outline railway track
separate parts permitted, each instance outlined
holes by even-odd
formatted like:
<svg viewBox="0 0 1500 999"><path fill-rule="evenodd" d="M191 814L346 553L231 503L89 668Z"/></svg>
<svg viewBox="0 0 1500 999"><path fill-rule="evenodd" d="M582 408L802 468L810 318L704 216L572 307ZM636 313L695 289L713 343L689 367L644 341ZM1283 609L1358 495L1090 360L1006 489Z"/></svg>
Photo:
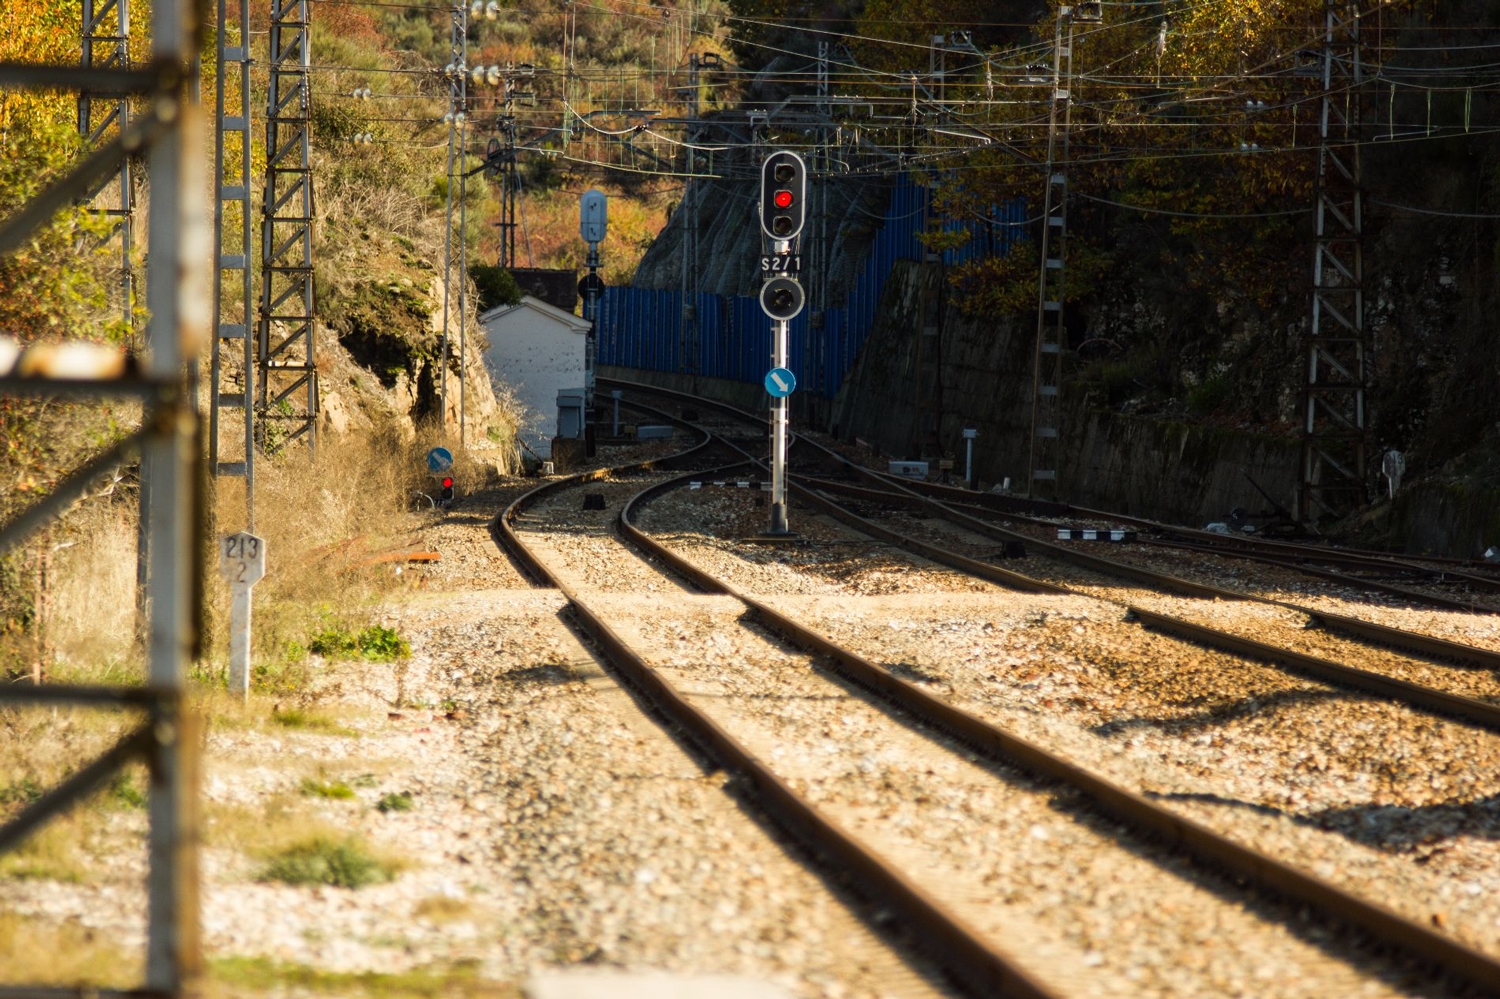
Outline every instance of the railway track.
<svg viewBox="0 0 1500 999"><path fill-rule="evenodd" d="M1202 926L1248 919L1229 933L1240 959L1263 958L1301 969L1289 981L1321 984L1316 994L1350 994L1408 974L1355 947L1349 938L1271 931L1297 922L1297 906L1306 906L1324 921L1353 928L1430 966L1487 989L1500 989L1500 966L1484 953L1237 842L927 691L674 554L633 523L638 509L664 493L732 469L703 469L711 441L680 457L698 470L667 479L656 466L597 472L547 484L517 501L495 523L499 539L534 576L561 589L618 670L713 759L739 776L753 799L835 871L854 874L860 891L926 943L936 960L976 995L1114 995L1152 969L1173 968L1182 981L1154 983L1152 994L1211 994L1215 975L1234 974L1231 957L1205 968L1193 955ZM1045 883L984 891L972 884L973 866L1013 852L1035 857L1038 872L1089 871L1106 879L1082 890L1108 893L1111 884L1149 885L1180 918L1149 920L1152 945L1132 959L1110 950L1104 935L1063 927L1005 895L1052 899ZM552 500L552 514L579 504L554 502L564 492L608 488L607 505L619 513L619 536L608 539L635 552L628 571L600 576L598 549L579 550L573 528L529 513ZM891 813L903 829L938 829L947 834L935 838L891 833ZM1071 858L1047 858L1037 844L1066 844ZM652 593L656 609L643 622L638 593ZM996 843L996 826L1016 831L1019 838ZM954 845L989 844L978 856ZM1016 830L1014 814L1039 820ZM1244 894L1240 880L1270 892ZM1209 976L1190 981L1195 966ZM1184 871L1182 853L1197 863ZM1255 994L1280 994L1269 984Z"/></svg>
<svg viewBox="0 0 1500 999"><path fill-rule="evenodd" d="M861 467L835 451L798 436L804 467L832 468L880 488L837 481L825 475L813 480L793 473L792 488L808 505L857 529L954 569L1024 592L1084 593L1117 603L1139 624L1211 648L1274 664L1280 668L1463 719L1493 729L1500 727L1500 690L1490 674L1500 672L1500 651L1366 620L1295 601L1267 597L1122 561L1111 552L1110 557L1009 530L925 494L937 490L973 497L961 490L913 482ZM882 525L871 504L917 511L959 531L935 531L921 523L904 523L897 529ZM634 386L637 391L691 400L698 406L754 422L755 416L729 406L652 387ZM1008 546L1024 545L1029 557L1020 561L994 557L1001 552L984 539ZM1213 622L1224 617L1220 601L1246 605L1229 628ZM863 500L872 516L862 516L837 498ZM1028 502L998 496L1009 505ZM1358 667L1343 664L1351 659L1364 662Z"/></svg>

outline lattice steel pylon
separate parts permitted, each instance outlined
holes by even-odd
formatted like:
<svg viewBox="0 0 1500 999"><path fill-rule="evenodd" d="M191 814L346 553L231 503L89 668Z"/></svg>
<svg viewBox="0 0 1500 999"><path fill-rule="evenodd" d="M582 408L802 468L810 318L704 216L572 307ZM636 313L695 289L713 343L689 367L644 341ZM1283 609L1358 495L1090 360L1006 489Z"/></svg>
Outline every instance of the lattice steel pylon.
<svg viewBox="0 0 1500 999"><path fill-rule="evenodd" d="M218 0L216 89L215 238L217 265L213 282L215 329L211 350L209 458L211 474L245 479L246 531L254 531L254 414L256 378L254 340L251 334L253 219L251 213L251 188L249 0L235 0L239 26L239 45L229 44L228 0ZM225 351L236 351L240 356L240 379L234 391L226 393ZM225 422L232 423L241 447L221 448ZM226 453L239 460L224 460Z"/></svg>
<svg viewBox="0 0 1500 999"><path fill-rule="evenodd" d="M1028 472L1028 495L1056 496L1060 465L1061 394L1066 333L1064 323L1068 137L1071 114L1072 54L1075 36L1075 7L1060 6L1056 17L1044 191L1039 248L1040 258L1036 340L1034 348L1031 443Z"/></svg>
<svg viewBox="0 0 1500 999"><path fill-rule="evenodd" d="M202 197L201 119L194 59L200 37L193 4L184 0L154 0L151 20L152 64L141 71L119 66L82 72L77 65L0 64L0 86L50 90L69 87L140 100L141 115L0 224L0 255L15 251L71 201L87 197L99 181L117 172L122 157L144 154L150 186L144 349L135 370L106 349L88 369L50 370L45 357L0 368L0 396L109 398L141 401L145 414L140 427L59 482L50 493L0 528L0 554L69 508L109 470L139 458L153 489L142 515L149 527L152 588L145 683L137 686L79 686L67 684L0 684L0 706L89 706L141 712L118 742L0 823L0 852L9 850L67 809L107 786L122 767L144 761L149 774L148 811L147 935L144 988L94 992L175 997L187 994L201 966L198 938L196 779L197 728L184 696L184 680L199 638L193 598L202 532L194 496L199 464L196 402L184 388L184 373L207 333L206 206ZM83 993L89 988L0 985L3 999Z"/></svg>
<svg viewBox="0 0 1500 999"><path fill-rule="evenodd" d="M106 201L97 211L115 221L110 238L118 236L120 244L120 306L125 332L133 330L134 278L131 257L134 240L134 180L131 157L121 158L117 171L101 180L90 193L90 202ZM81 66L85 79L93 68L129 70L131 64L129 47L130 21L129 0L82 0ZM123 95L101 96L84 89L78 96L78 128L86 146L92 148L113 129L118 135L130 126L129 100ZM115 196L111 197L111 187L116 187Z"/></svg>
<svg viewBox="0 0 1500 999"><path fill-rule="evenodd" d="M319 399L315 355L315 307L313 265L314 190L310 159L310 0L271 0L266 138L266 167L262 204L258 378L256 412L256 444L264 450L275 450L305 435L311 452L315 447Z"/></svg>
<svg viewBox="0 0 1500 999"><path fill-rule="evenodd" d="M1298 516L1306 524L1347 514L1365 502L1366 390L1366 342L1364 315L1362 235L1363 226L1360 140L1362 65L1358 5L1347 0L1326 0L1322 61L1322 89L1316 186L1314 267L1310 330L1308 340L1301 479L1298 501Z"/></svg>

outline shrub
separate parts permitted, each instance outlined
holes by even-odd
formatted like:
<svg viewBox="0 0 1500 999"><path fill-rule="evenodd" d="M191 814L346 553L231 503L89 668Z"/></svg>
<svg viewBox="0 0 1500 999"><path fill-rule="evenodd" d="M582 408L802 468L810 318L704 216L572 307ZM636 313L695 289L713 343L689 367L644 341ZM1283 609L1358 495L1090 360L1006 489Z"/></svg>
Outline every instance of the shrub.
<svg viewBox="0 0 1500 999"><path fill-rule="evenodd" d="M305 795L327 799L342 800L352 799L355 795L353 789L347 784L341 781L328 782L305 777L300 784L301 792Z"/></svg>
<svg viewBox="0 0 1500 999"><path fill-rule="evenodd" d="M398 792L385 794L377 803L376 808L383 813L411 811L414 804L413 795L409 792Z"/></svg>
<svg viewBox="0 0 1500 999"><path fill-rule="evenodd" d="M392 880L397 872L396 866L373 856L362 844L352 838L337 841L320 836L294 844L278 853L262 873L260 880L280 882L291 885L326 885L354 889Z"/></svg>

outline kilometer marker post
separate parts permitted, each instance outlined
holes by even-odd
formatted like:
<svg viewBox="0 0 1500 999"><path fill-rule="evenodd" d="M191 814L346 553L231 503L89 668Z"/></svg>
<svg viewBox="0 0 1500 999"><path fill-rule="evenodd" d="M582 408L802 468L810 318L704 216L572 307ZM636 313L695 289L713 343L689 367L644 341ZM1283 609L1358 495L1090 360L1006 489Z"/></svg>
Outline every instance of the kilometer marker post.
<svg viewBox="0 0 1500 999"><path fill-rule="evenodd" d="M250 671L252 591L255 584L264 577L266 569L266 547L264 539L247 532L239 532L221 539L219 570L231 588L230 627L230 650L228 668L228 688L231 693L238 693L243 700L248 698Z"/></svg>

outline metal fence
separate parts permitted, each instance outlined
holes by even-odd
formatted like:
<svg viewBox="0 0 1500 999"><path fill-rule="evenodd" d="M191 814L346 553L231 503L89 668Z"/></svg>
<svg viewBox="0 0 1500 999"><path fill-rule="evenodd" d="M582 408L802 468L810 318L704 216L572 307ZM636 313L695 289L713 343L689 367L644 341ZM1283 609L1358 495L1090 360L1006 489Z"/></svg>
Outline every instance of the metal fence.
<svg viewBox="0 0 1500 999"><path fill-rule="evenodd" d="M686 372L759 384L770 362L770 322L753 296L686 295L677 290L625 287L606 288L599 310L599 363L657 371ZM925 260L928 253L918 236L929 228L931 213L930 190L904 175L898 181L867 256L843 305L818 311L808 309L791 322L790 363L800 390L831 399L838 391L871 330L886 282L897 260ZM939 227L945 233L969 233L966 241L941 253L942 264L955 266L980 257L1004 255L1015 240L1023 238L1026 204L1020 201L993 208L988 219L970 221L944 220ZM684 304L693 308L694 320L685 319Z"/></svg>

